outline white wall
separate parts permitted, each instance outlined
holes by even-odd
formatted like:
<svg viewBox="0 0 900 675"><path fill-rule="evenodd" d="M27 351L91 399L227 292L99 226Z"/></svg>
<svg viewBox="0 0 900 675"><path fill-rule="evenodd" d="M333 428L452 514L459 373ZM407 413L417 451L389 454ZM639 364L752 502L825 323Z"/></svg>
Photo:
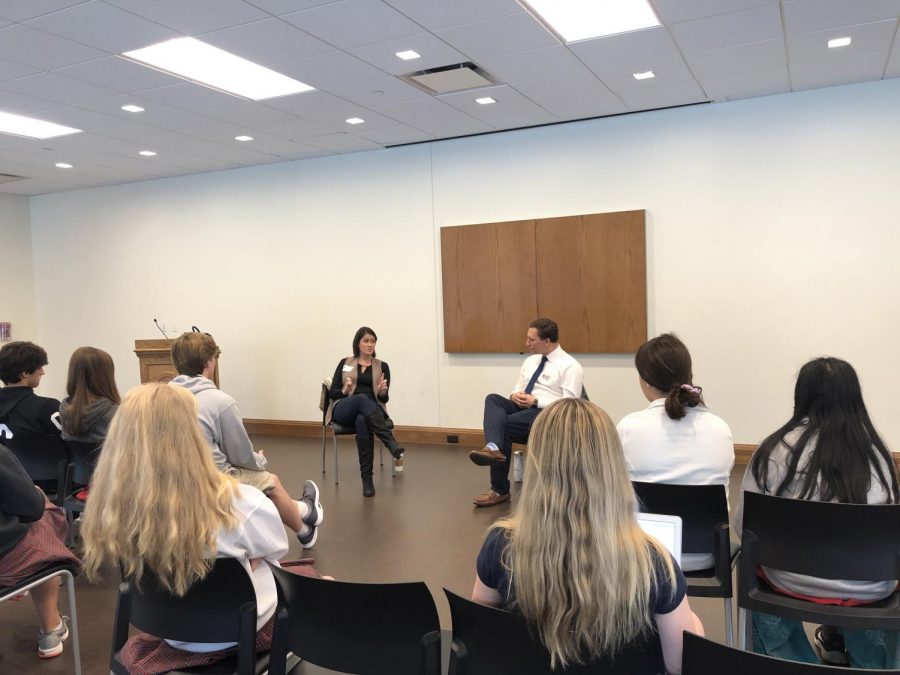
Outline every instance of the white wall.
<svg viewBox="0 0 900 675"><path fill-rule="evenodd" d="M28 197L13 195L0 195L0 264L2 271L0 278L0 322L12 322L12 339L17 340L36 340L35 294L32 247Z"/></svg>
<svg viewBox="0 0 900 675"><path fill-rule="evenodd" d="M395 376L392 416L401 424L479 427L483 394L509 390L521 358L514 355L448 355L442 352L439 227L458 224L642 208L647 210L649 332L677 331L693 351L696 381L703 386L710 405L732 424L737 442L756 442L789 416L794 374L807 358L826 353L846 358L858 368L873 418L892 445L900 450L900 418L892 414L897 367L891 359L898 319L900 205L894 196L900 176L896 111L900 106L900 79L715 105L628 116L374 152L37 197L31 206L39 336L54 357L87 342L108 349L116 360L123 389L138 381L132 339L154 336L153 317L177 321L179 330L194 324L214 334L223 347L222 382L248 417L315 420L318 382L348 350L352 332L364 322L379 332L379 354L390 362ZM583 356L590 395L617 418L643 404L629 355ZM48 372L46 391L63 388L62 369Z"/></svg>

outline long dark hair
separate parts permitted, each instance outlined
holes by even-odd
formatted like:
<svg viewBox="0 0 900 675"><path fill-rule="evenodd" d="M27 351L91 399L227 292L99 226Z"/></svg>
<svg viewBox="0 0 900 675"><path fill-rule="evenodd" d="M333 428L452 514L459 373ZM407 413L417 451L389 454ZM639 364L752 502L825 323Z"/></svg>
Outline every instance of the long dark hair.
<svg viewBox="0 0 900 675"><path fill-rule="evenodd" d="M353 347L352 352L354 357L358 358L360 356L359 343L365 335L371 335L377 341L378 338L373 329L366 326L362 326L357 331L353 339ZM376 355L373 349L373 359Z"/></svg>
<svg viewBox="0 0 900 675"><path fill-rule="evenodd" d="M818 488L820 501L866 504L873 470L888 494L890 503L898 503L898 484L891 454L877 433L865 407L857 374L847 361L829 357L821 357L806 363L799 372L794 393L794 411L789 421L763 441L752 458L750 467L757 484L766 488L768 476L768 462L773 450L783 442L789 451L786 477L772 492L777 496L782 495L795 479L800 460L808 444L813 443L814 449L809 456L798 497L809 500ZM804 429L793 446L784 440L787 434L797 428Z"/></svg>
<svg viewBox="0 0 900 675"><path fill-rule="evenodd" d="M117 405L122 401L114 379L114 364L110 355L105 351L91 347L80 347L73 352L69 364L67 382L67 393L70 404L70 410L67 419L68 432L75 436L84 433L83 424L85 410L92 401L103 397Z"/></svg>
<svg viewBox="0 0 900 675"><path fill-rule="evenodd" d="M701 388L693 386L692 361L688 349L678 337L667 332L640 345L635 355L635 366L641 378L654 388L666 394L665 409L671 419L678 420L686 416L685 407L695 407L703 402Z"/></svg>

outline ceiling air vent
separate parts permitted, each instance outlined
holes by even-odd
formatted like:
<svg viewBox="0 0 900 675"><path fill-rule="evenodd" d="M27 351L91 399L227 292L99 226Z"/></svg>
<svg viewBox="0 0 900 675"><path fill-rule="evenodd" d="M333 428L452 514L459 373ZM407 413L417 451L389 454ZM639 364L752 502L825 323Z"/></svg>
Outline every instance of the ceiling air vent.
<svg viewBox="0 0 900 675"><path fill-rule="evenodd" d="M29 177L15 175L11 174L0 173L0 184L14 182L22 180L25 180Z"/></svg>
<svg viewBox="0 0 900 675"><path fill-rule="evenodd" d="M467 62L420 71L402 77L406 80L431 94L443 94L484 87L495 84L488 74L474 63Z"/></svg>

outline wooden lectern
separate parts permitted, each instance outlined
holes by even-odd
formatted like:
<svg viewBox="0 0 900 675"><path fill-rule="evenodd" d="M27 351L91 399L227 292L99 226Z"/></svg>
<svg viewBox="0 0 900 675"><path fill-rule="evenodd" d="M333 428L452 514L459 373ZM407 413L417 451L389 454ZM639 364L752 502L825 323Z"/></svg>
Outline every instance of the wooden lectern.
<svg viewBox="0 0 900 675"><path fill-rule="evenodd" d="M154 382L166 383L178 375L171 357L171 340L165 339L147 339L143 340L135 340L135 347L134 351L139 360L140 374L140 383ZM214 383L219 387L219 374L217 365L213 378Z"/></svg>

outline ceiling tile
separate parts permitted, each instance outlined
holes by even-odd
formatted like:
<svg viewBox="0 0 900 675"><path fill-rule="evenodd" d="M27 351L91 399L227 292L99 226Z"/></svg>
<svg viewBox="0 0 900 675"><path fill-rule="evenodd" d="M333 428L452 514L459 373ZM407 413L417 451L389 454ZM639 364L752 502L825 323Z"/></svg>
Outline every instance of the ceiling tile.
<svg viewBox="0 0 900 675"><path fill-rule="evenodd" d="M812 61L800 61L791 64L791 82L793 91L880 79L889 55L886 50L879 52L868 52L831 57Z"/></svg>
<svg viewBox="0 0 900 675"><path fill-rule="evenodd" d="M4 88L0 90L0 109L6 112L28 115L40 111L58 107L58 103L44 99L37 98L11 91L6 90L4 82Z"/></svg>
<svg viewBox="0 0 900 675"><path fill-rule="evenodd" d="M474 59L488 58L515 52L521 52L558 45L559 41L529 14L520 13L480 22L436 31L437 35L461 52Z"/></svg>
<svg viewBox="0 0 900 675"><path fill-rule="evenodd" d="M340 0L246 0L248 3L276 16L295 12L339 1Z"/></svg>
<svg viewBox="0 0 900 675"><path fill-rule="evenodd" d="M273 135L294 140L323 135L327 133L331 130L330 120L321 118L315 119L297 119L265 125L261 128Z"/></svg>
<svg viewBox="0 0 900 675"><path fill-rule="evenodd" d="M201 40L259 64L266 65L333 51L332 47L304 32L278 19L268 19L208 33L198 36Z"/></svg>
<svg viewBox="0 0 900 675"><path fill-rule="evenodd" d="M403 125L398 124L377 129L361 130L358 135L385 146L399 144L412 143L433 140L434 136L413 128Z"/></svg>
<svg viewBox="0 0 900 675"><path fill-rule="evenodd" d="M241 0L152 0L104 0L108 3L187 35L194 35L263 19L270 17L267 13Z"/></svg>
<svg viewBox="0 0 900 675"><path fill-rule="evenodd" d="M541 107L562 118L569 119L576 117L592 116L592 109L597 108L596 115L614 114L626 110L621 100L614 94L589 71L545 80L538 80L517 84L515 88Z"/></svg>
<svg viewBox="0 0 900 675"><path fill-rule="evenodd" d="M22 64L4 60L0 60L0 81L11 80L41 72L40 69Z"/></svg>
<svg viewBox="0 0 900 675"><path fill-rule="evenodd" d="M121 93L114 90L60 75L53 72L44 72L4 83L3 88L8 91L12 91L69 105L110 97Z"/></svg>
<svg viewBox="0 0 900 675"><path fill-rule="evenodd" d="M878 51L887 52L890 48L897 29L897 20L890 20L851 26L798 35L792 35L787 38L788 54L791 62L827 58L869 51ZM852 43L844 47L830 49L827 45L828 40L839 37L852 37Z"/></svg>
<svg viewBox="0 0 900 675"><path fill-rule="evenodd" d="M392 118L407 125L428 133L445 137L484 132L494 130L491 126L472 117L432 97L381 107L379 111Z"/></svg>
<svg viewBox="0 0 900 675"><path fill-rule="evenodd" d="M273 64L272 69L283 74L301 81L318 89L378 78L384 75L382 71L347 53L340 51L333 51L328 53L310 57Z"/></svg>
<svg viewBox="0 0 900 675"><path fill-rule="evenodd" d="M900 0L785 0L783 7L786 34L791 35L821 31L839 27L891 19L897 19L900 14Z"/></svg>
<svg viewBox="0 0 900 675"><path fill-rule="evenodd" d="M66 106L39 111L40 119L80 129L84 131L98 131L120 123L118 119L112 116L73 106Z"/></svg>
<svg viewBox="0 0 900 675"><path fill-rule="evenodd" d="M889 58L887 67L885 73L885 77L896 77L900 76L900 41L895 39L893 49Z"/></svg>
<svg viewBox="0 0 900 675"><path fill-rule="evenodd" d="M356 115L360 109L359 105L322 91L312 91L296 95L274 99L266 101L267 106L306 118L311 117L339 116L343 119Z"/></svg>
<svg viewBox="0 0 900 675"><path fill-rule="evenodd" d="M567 47L591 69L598 70L630 65L636 61L661 62L680 59L681 55L667 30L661 26L608 37L570 43Z"/></svg>
<svg viewBox="0 0 900 675"><path fill-rule="evenodd" d="M42 70L50 70L86 61L94 60L107 56L104 52L86 46L30 27L23 24L19 24L0 29L0 58L32 66Z"/></svg>
<svg viewBox="0 0 900 675"><path fill-rule="evenodd" d="M328 92L345 99L367 107L382 106L431 96L426 92L395 77L383 77L372 80L327 88Z"/></svg>
<svg viewBox="0 0 900 675"><path fill-rule="evenodd" d="M506 85L501 85L468 92L460 92L439 96L440 100L498 129L503 129L544 124L555 121L557 118L514 89ZM487 96L495 99L496 103L485 105L477 104L475 97Z"/></svg>
<svg viewBox="0 0 900 675"><path fill-rule="evenodd" d="M696 81L688 81L679 83L663 85L651 88L621 92L619 95L628 107L634 110L645 110L683 105L707 101L707 97Z"/></svg>
<svg viewBox="0 0 900 675"><path fill-rule="evenodd" d="M202 138L220 143L229 143L233 141L235 136L240 135L246 131L244 127L236 125L193 112L182 111L172 115L161 117L152 121L152 126L195 137Z"/></svg>
<svg viewBox="0 0 900 675"><path fill-rule="evenodd" d="M778 5L780 0L652 0L658 16L662 22L669 25L677 23L714 16L720 14L729 13L766 5Z"/></svg>
<svg viewBox="0 0 900 675"><path fill-rule="evenodd" d="M379 0L341 0L341 1L281 16L284 20L335 46L342 48L352 47L420 33L421 27Z"/></svg>
<svg viewBox="0 0 900 675"><path fill-rule="evenodd" d="M639 62L626 66L594 71L595 75L613 92L617 92L655 87L665 84L680 82L694 79L692 74L682 59L670 59L672 60ZM641 80L635 79L634 73L653 71L654 77L649 79Z"/></svg>
<svg viewBox="0 0 900 675"><path fill-rule="evenodd" d="M384 0L389 4L413 20L430 30L459 26L524 12L523 8L514 0L454 0L450 3L446 0Z"/></svg>
<svg viewBox="0 0 900 675"><path fill-rule="evenodd" d="M38 16L83 3L88 0L3 0L0 4L0 17L16 22L21 22Z"/></svg>
<svg viewBox="0 0 900 675"><path fill-rule="evenodd" d="M721 78L731 74L776 69L786 67L786 57L784 40L775 40L689 54L684 57L696 78Z"/></svg>
<svg viewBox="0 0 900 675"><path fill-rule="evenodd" d="M381 149L381 145L365 138L348 133L335 133L327 135L313 137L305 139L305 143L320 149L338 153L363 151L370 150Z"/></svg>
<svg viewBox="0 0 900 675"><path fill-rule="evenodd" d="M751 72L733 73L724 76L699 78L700 84L711 100L719 101L791 92L787 67L783 65L778 67L764 69Z"/></svg>
<svg viewBox="0 0 900 675"><path fill-rule="evenodd" d="M780 9L776 4L677 24L671 27L672 34L684 53L689 53L705 51L743 44L779 39L783 37Z"/></svg>
<svg viewBox="0 0 900 675"><path fill-rule="evenodd" d="M101 113L116 118L118 124L128 122L147 123L159 117L174 114L182 109L166 105L157 101L132 94L123 94L118 96L79 104L77 108ZM129 104L136 105L144 108L144 112L132 113L122 110L121 106Z"/></svg>
<svg viewBox="0 0 900 675"><path fill-rule="evenodd" d="M116 90L120 92L133 92L162 87L183 82L184 80L151 68L140 65L132 61L116 56L109 56L104 58L58 69L55 73Z"/></svg>
<svg viewBox="0 0 900 675"><path fill-rule="evenodd" d="M118 53L143 47L179 36L176 32L128 12L96 0L76 6L29 20L25 25L111 53Z"/></svg>
<svg viewBox="0 0 900 675"><path fill-rule="evenodd" d="M252 132L253 141L246 142L232 141L240 147L246 147L256 151L265 153L281 157L295 157L302 153L309 153L319 149L304 144L295 142L282 137L255 130Z"/></svg>
<svg viewBox="0 0 900 675"><path fill-rule="evenodd" d="M466 60L465 56L430 33L418 33L418 34L347 49L352 54L382 71L395 75L400 75L461 62ZM420 54L420 58L406 61L397 57L396 52L412 50Z"/></svg>
<svg viewBox="0 0 900 675"><path fill-rule="evenodd" d="M199 111L211 108L224 106L245 99L218 91L201 85L189 82L181 82L183 83L154 89L143 90L138 93L140 97L166 104L186 110Z"/></svg>
<svg viewBox="0 0 900 675"><path fill-rule="evenodd" d="M260 126L294 119L293 115L280 110L268 107L260 103L239 101L225 106L204 110L203 114L224 121L237 125L248 127Z"/></svg>
<svg viewBox="0 0 900 675"><path fill-rule="evenodd" d="M524 52L512 53L489 58L479 59L479 64L499 81L508 83L550 78L585 71L585 66L565 46L558 45L550 47Z"/></svg>

